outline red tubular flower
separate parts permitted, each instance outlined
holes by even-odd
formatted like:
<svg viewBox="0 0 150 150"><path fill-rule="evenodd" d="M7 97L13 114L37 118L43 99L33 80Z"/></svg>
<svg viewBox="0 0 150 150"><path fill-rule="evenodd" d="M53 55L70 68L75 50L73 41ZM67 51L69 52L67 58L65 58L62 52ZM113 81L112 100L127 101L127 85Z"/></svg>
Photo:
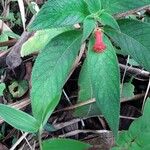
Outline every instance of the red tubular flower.
<svg viewBox="0 0 150 150"><path fill-rule="evenodd" d="M93 50L98 53L99 53L103 52L106 48L106 46L104 42L103 41L103 34L101 30L102 29L97 29L95 32L95 43L93 47Z"/></svg>

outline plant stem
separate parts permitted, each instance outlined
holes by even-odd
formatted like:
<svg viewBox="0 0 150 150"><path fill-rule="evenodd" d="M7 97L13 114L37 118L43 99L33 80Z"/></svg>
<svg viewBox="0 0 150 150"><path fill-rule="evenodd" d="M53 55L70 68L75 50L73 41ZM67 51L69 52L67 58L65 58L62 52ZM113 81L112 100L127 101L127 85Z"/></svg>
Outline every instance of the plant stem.
<svg viewBox="0 0 150 150"><path fill-rule="evenodd" d="M41 137L42 133L42 128L40 128L38 134L38 138L40 149L41 150L42 150L42 141Z"/></svg>

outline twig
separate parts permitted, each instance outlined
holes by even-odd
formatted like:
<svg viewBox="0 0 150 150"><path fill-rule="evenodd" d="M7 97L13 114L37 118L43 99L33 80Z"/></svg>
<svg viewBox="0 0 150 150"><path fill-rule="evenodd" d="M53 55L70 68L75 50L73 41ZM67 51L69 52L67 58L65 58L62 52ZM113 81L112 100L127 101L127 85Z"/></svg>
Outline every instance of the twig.
<svg viewBox="0 0 150 150"><path fill-rule="evenodd" d="M27 138L25 136L24 138L25 140L30 149L31 150L33 150L32 147L29 142ZM24 133L22 132L21 132L22 134Z"/></svg>
<svg viewBox="0 0 150 150"><path fill-rule="evenodd" d="M80 52L74 63L71 71L66 81L68 80L76 68L79 66L80 62L80 61L85 50L86 43L84 43L81 45Z"/></svg>
<svg viewBox="0 0 150 150"><path fill-rule="evenodd" d="M89 133L100 134L104 134L113 133L111 131L105 130L76 130L69 132L58 136L62 138L64 137L68 137L73 136L80 133Z"/></svg>
<svg viewBox="0 0 150 150"><path fill-rule="evenodd" d="M146 100L147 97L150 89L150 79L149 77L149 82L147 88L143 102L142 107L142 113L144 110L144 108Z"/></svg>
<svg viewBox="0 0 150 150"><path fill-rule="evenodd" d="M88 100L84 102L79 103L72 106L68 107L58 110L54 111L53 114L65 111L69 111L83 106L91 104L96 102L96 101L93 97L93 99ZM137 100L143 97L144 97L145 94L138 94L133 97L126 99L122 98L124 99L121 99L121 103L128 102L128 101Z"/></svg>
<svg viewBox="0 0 150 150"><path fill-rule="evenodd" d="M133 75L145 78L148 78L150 76L150 72L146 71L145 71L141 69L136 68L127 66L128 67L124 66L126 65L120 64L119 63L120 69L125 70L126 68L127 72L128 72Z"/></svg>
<svg viewBox="0 0 150 150"><path fill-rule="evenodd" d="M114 15L116 19L117 18L119 18L117 19L122 18L135 13L140 11L145 10L150 8L150 5L148 5L135 9L128 11L127 12Z"/></svg>
<svg viewBox="0 0 150 150"><path fill-rule="evenodd" d="M21 48L24 43L25 42L31 37L33 33L32 32L28 32L24 31L20 38L17 42L11 49L10 53L7 55L6 60L6 64L7 64L9 68L13 69L17 67L21 64L22 61L20 52Z"/></svg>
<svg viewBox="0 0 150 150"><path fill-rule="evenodd" d="M18 101L14 103L10 104L11 107L12 105L12 107L17 109L21 109L25 107L30 104L30 99L26 98L20 101Z"/></svg>
<svg viewBox="0 0 150 150"><path fill-rule="evenodd" d="M92 99L88 100L84 102L79 103L72 106L68 107L58 110L54 111L53 114L60 112L72 110L76 108L90 104L94 103L97 101L95 99Z"/></svg>
<svg viewBox="0 0 150 150"><path fill-rule="evenodd" d="M24 133L17 141L12 147L12 148L9 149L11 150L15 150L15 149L22 141L28 134L29 133Z"/></svg>
<svg viewBox="0 0 150 150"><path fill-rule="evenodd" d="M145 93L141 93L143 94L138 94L133 97L129 98L128 99L124 98L121 99L121 103L123 103L131 101L136 101L142 99L145 95Z"/></svg>
<svg viewBox="0 0 150 150"><path fill-rule="evenodd" d="M7 41L1 42L0 43L0 47L7 46L12 46L18 41L16 39L12 39Z"/></svg>
<svg viewBox="0 0 150 150"><path fill-rule="evenodd" d="M124 116L120 116L121 119L125 119L134 120L138 118L132 117Z"/></svg>
<svg viewBox="0 0 150 150"><path fill-rule="evenodd" d="M65 134L59 135L59 137L66 137L73 136L80 133L89 133L100 134L113 133L111 131L107 130L75 130L70 132L69 132ZM120 116L120 118L129 119L129 120L133 120L138 119L134 117ZM69 126L65 123L63 124L61 123L59 127L59 129L61 129L67 126ZM76 121L72 121L75 123L79 122L79 119L74 120ZM99 117L104 117L102 115Z"/></svg>
<svg viewBox="0 0 150 150"><path fill-rule="evenodd" d="M58 130L65 127L76 123L81 121L81 119L77 119L79 118L75 119L74 119L70 121L57 124L54 124L53 127L57 130Z"/></svg>
<svg viewBox="0 0 150 150"><path fill-rule="evenodd" d="M69 121L56 124L53 125L53 126L55 129L55 131L59 130L63 128L71 125L82 121L81 120L80 118L77 118ZM138 119L134 117L122 116L123 115L119 116L119 117L124 119L133 120ZM104 118L104 116L102 115L97 116L97 115L94 117L98 116L96 117ZM85 120L89 118L87 116L86 118L82 118L82 120Z"/></svg>
<svg viewBox="0 0 150 150"><path fill-rule="evenodd" d="M128 64L130 57L130 55L128 55L127 61L125 67L125 68L122 79L121 83L121 87L120 94L122 95L123 88L124 80L126 75Z"/></svg>
<svg viewBox="0 0 150 150"><path fill-rule="evenodd" d="M1 52L0 50L0 57L4 57L8 52L8 50L6 50L4 51Z"/></svg>
<svg viewBox="0 0 150 150"><path fill-rule="evenodd" d="M66 99L70 106L72 105L72 104L67 94L63 88L63 93Z"/></svg>

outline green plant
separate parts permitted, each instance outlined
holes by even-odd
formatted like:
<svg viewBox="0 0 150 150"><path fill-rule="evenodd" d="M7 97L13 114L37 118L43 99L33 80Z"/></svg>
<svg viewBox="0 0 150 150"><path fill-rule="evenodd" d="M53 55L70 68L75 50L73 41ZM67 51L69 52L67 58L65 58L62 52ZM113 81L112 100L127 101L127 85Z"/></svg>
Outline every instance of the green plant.
<svg viewBox="0 0 150 150"><path fill-rule="evenodd" d="M135 150L146 150L150 149L149 139L150 137L150 128L149 123L150 117L149 119L150 113L150 98L148 98L146 104L145 103L145 108L142 116L134 121L131 125L128 131L125 131L121 132L116 143L117 146L111 149L114 150Z"/></svg>
<svg viewBox="0 0 150 150"><path fill-rule="evenodd" d="M82 66L79 79L79 85L80 89L79 94L79 102L83 102L93 98L96 98L96 104L90 104L90 107L97 107L99 115L101 112L104 116L114 134L115 137L117 137L119 121L120 103L120 77L118 63L115 48L116 44L124 52L134 58L136 62L149 71L150 71L150 55L149 42L150 24L141 21L130 19L123 19L116 21L113 15L150 4L150 0L126 0L122 1L118 0L69 0L49 0L42 8L35 18L29 28L30 31L37 31L37 35L42 32L45 32L46 41L39 41L45 44L43 44L38 46L40 53L35 62L32 74L32 82L31 99L33 116L27 114L19 110L0 104L0 116L7 122L16 128L26 132L39 132L39 139L41 150L43 142L43 149L49 149L53 144L59 146L60 139L41 142L41 134L44 126L59 102L63 87L75 65L78 55L81 51L81 45L87 44L88 48L86 52L86 57ZM78 145L77 148L81 150L90 147L90 145L70 140L62 140L64 144ZM21 53L23 57L31 52L25 50L25 44ZM101 40L99 42L98 51L93 51L98 47L93 48L96 40ZM93 33L95 33L97 29L101 32L98 39ZM73 25L78 24L80 25L80 29L76 29ZM35 37L32 42L38 42ZM78 111L78 113L82 114L82 110ZM104 44L102 48L100 47L102 43ZM55 147L54 149L59 149L59 147ZM50 34L54 31L54 35Z"/></svg>
<svg viewBox="0 0 150 150"><path fill-rule="evenodd" d="M0 83L0 96L4 95L3 94L3 90L5 89L5 84L4 83Z"/></svg>

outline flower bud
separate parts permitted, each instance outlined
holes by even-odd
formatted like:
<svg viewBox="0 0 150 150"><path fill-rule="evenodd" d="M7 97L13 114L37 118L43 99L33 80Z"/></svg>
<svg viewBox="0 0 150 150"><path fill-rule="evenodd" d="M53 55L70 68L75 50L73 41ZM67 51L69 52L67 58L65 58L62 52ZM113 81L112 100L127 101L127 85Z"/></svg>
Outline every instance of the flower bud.
<svg viewBox="0 0 150 150"><path fill-rule="evenodd" d="M98 53L99 53L103 52L106 48L106 46L104 42L103 41L103 34L101 30L102 29L97 29L95 32L95 43L93 47L93 50Z"/></svg>

